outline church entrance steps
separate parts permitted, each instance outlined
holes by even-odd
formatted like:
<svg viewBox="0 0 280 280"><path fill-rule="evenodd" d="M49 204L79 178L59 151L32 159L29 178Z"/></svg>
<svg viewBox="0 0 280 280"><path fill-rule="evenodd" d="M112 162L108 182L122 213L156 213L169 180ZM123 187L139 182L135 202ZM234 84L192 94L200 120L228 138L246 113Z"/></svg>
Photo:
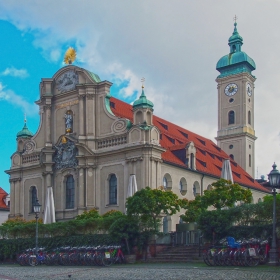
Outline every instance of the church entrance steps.
<svg viewBox="0 0 280 280"><path fill-rule="evenodd" d="M199 258L199 247L197 246L169 246L164 250L160 252L156 253L156 256L147 259L148 262L198 262L203 261L202 256L202 250Z"/></svg>

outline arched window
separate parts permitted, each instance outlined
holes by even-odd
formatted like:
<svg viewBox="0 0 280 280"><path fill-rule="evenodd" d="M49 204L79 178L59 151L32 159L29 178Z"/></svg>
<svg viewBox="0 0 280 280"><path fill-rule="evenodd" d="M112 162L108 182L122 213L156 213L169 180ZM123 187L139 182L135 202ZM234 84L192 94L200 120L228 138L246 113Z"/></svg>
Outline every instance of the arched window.
<svg viewBox="0 0 280 280"><path fill-rule="evenodd" d="M252 125L251 124L251 113L252 112L248 111L248 124Z"/></svg>
<svg viewBox="0 0 280 280"><path fill-rule="evenodd" d="M230 158L234 160L234 155L232 154L228 155L230 156Z"/></svg>
<svg viewBox="0 0 280 280"><path fill-rule="evenodd" d="M67 177L66 182L66 209L73 209L74 207L75 194L74 179L72 175L71 175Z"/></svg>
<svg viewBox="0 0 280 280"><path fill-rule="evenodd" d="M163 177L163 188L166 189L167 189L168 185L168 182L166 177Z"/></svg>
<svg viewBox="0 0 280 280"><path fill-rule="evenodd" d="M228 122L229 126L230 124L234 124L235 122L235 112L234 111L230 111L228 114Z"/></svg>
<svg viewBox="0 0 280 280"><path fill-rule="evenodd" d="M251 167L251 154L249 154L249 167Z"/></svg>
<svg viewBox="0 0 280 280"><path fill-rule="evenodd" d="M187 193L187 182L185 178L181 178L179 184L179 189L181 194L184 195Z"/></svg>
<svg viewBox="0 0 280 280"><path fill-rule="evenodd" d="M31 210L30 212L33 213L34 211L34 205L36 204L37 196L37 190L35 186L32 186L30 190L31 202L31 206L30 204Z"/></svg>
<svg viewBox="0 0 280 280"><path fill-rule="evenodd" d="M197 192L196 191L196 187L197 186L193 185L193 195L196 196Z"/></svg>
<svg viewBox="0 0 280 280"><path fill-rule="evenodd" d="M117 204L117 178L115 174L113 174L110 176L109 183L109 203L110 205L115 204Z"/></svg>

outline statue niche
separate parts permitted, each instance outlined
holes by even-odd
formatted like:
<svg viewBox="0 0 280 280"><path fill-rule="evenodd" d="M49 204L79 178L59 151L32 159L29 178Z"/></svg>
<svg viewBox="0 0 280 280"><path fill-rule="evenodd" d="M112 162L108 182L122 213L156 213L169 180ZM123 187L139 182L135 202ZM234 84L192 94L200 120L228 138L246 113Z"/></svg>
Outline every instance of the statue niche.
<svg viewBox="0 0 280 280"><path fill-rule="evenodd" d="M65 129L66 133L72 133L73 131L73 112L71 110L67 110L67 111L64 116L65 120Z"/></svg>

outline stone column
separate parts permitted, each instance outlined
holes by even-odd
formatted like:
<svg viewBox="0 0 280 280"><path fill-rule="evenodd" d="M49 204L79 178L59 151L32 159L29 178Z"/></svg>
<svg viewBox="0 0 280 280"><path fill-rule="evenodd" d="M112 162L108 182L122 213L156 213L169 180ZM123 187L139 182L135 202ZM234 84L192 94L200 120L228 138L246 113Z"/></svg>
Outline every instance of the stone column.
<svg viewBox="0 0 280 280"><path fill-rule="evenodd" d="M86 117L87 115L86 123L86 127L87 129L86 134L87 136L91 136L94 135L94 119L95 121L94 112L95 112L94 107L94 95L92 89L88 89L88 91L86 97Z"/></svg>
<svg viewBox="0 0 280 280"><path fill-rule="evenodd" d="M95 186L95 167L88 167L86 171L86 207L92 208L95 207L95 194L94 190Z"/></svg>
<svg viewBox="0 0 280 280"><path fill-rule="evenodd" d="M84 136L84 94L80 94L82 95L79 95L79 136Z"/></svg>
<svg viewBox="0 0 280 280"><path fill-rule="evenodd" d="M84 169L82 168L80 168L78 172L78 206L79 210L84 208L85 206L85 186L84 173Z"/></svg>
<svg viewBox="0 0 280 280"><path fill-rule="evenodd" d="M10 180L10 215L12 218L15 214L15 182L14 180Z"/></svg>
<svg viewBox="0 0 280 280"><path fill-rule="evenodd" d="M46 144L52 143L51 142L51 105L45 105L45 134Z"/></svg>
<svg viewBox="0 0 280 280"><path fill-rule="evenodd" d="M15 215L19 215L20 213L20 180L17 180L13 183L15 183Z"/></svg>

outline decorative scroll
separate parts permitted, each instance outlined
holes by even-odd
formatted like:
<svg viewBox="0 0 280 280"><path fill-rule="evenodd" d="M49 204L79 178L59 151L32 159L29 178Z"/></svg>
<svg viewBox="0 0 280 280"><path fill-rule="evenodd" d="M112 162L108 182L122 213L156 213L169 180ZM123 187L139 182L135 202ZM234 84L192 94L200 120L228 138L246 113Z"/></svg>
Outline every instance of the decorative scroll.
<svg viewBox="0 0 280 280"><path fill-rule="evenodd" d="M54 146L54 147L56 151L53 159L55 163L54 167L57 171L63 168L74 168L78 165L78 161L76 158L77 153L77 149L74 143L68 139L67 139L66 143L65 141L61 142L58 146Z"/></svg>
<svg viewBox="0 0 280 280"><path fill-rule="evenodd" d="M114 122L112 126L113 126L113 131L117 133L120 132L124 132L127 128L127 124L126 120L116 120L118 121Z"/></svg>

